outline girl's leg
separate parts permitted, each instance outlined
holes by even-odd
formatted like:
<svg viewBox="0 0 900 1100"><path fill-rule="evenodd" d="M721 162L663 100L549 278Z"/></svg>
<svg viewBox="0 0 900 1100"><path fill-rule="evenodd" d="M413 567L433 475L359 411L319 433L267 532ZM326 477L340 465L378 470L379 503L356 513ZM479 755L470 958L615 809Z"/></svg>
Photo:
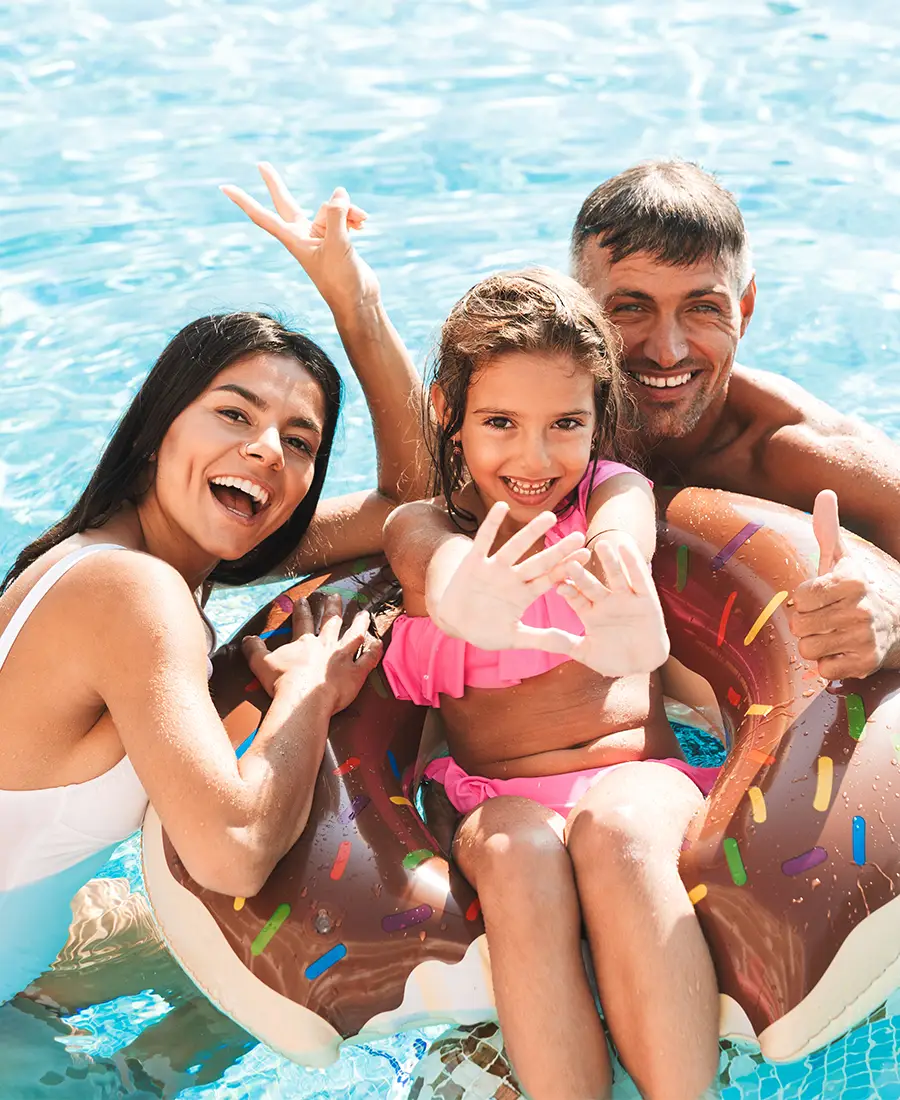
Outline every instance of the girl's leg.
<svg viewBox="0 0 900 1100"><path fill-rule="evenodd" d="M718 1066L718 994L712 960L691 903L678 874L678 859L685 830L693 814L704 805L701 793L683 773L659 763L648 761L622 766L599 781L574 808L567 821L565 835L575 874L605 1016L622 1060L644 1097L653 1100L697 1100L712 1083Z"/></svg>
<svg viewBox="0 0 900 1100"><path fill-rule="evenodd" d="M454 846L455 859L478 893L486 926L497 1007L505 1043L518 1078L531 1100L595 1100L609 1096L610 1068L605 1037L588 984L581 951L581 917L571 862L560 837L562 819L552 811L526 798L500 797L490 799L471 812L460 825Z"/></svg>

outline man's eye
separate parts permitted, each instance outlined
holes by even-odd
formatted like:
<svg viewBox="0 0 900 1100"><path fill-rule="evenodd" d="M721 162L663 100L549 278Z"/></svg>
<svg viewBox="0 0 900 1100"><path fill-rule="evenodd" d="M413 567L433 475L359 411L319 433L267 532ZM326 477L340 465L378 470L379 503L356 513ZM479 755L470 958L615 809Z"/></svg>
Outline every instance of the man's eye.
<svg viewBox="0 0 900 1100"><path fill-rule="evenodd" d="M719 307L712 303L699 303L693 307L695 311L707 313L718 314L722 312Z"/></svg>
<svg viewBox="0 0 900 1100"><path fill-rule="evenodd" d="M638 303L621 303L609 309L609 312L613 314L636 313L643 310L643 306Z"/></svg>

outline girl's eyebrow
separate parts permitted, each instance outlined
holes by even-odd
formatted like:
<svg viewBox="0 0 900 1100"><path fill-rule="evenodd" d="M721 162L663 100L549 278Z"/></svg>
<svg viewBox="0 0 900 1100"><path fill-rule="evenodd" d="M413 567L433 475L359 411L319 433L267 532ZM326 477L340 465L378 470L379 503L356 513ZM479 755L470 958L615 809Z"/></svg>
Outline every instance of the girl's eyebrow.
<svg viewBox="0 0 900 1100"><path fill-rule="evenodd" d="M497 408L490 408L486 407L473 410L473 415L482 415L486 414L490 415L512 417L518 414L514 412ZM588 409L578 409L570 411L560 412L551 414L554 419L569 417L589 415L593 410Z"/></svg>
<svg viewBox="0 0 900 1100"><path fill-rule="evenodd" d="M269 405L261 396L246 388L236 383L226 383L215 387L212 392L226 391L235 393L259 410L264 412L268 410ZM316 433L321 436L323 428L318 423L306 417L294 417L288 420L288 425L303 428Z"/></svg>

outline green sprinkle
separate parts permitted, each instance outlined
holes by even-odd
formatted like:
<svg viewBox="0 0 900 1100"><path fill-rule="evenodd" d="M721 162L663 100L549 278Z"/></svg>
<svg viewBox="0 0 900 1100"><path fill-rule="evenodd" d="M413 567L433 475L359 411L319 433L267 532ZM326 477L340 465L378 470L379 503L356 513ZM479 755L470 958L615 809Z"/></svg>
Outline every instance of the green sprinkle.
<svg viewBox="0 0 900 1100"><path fill-rule="evenodd" d="M676 589L679 592L683 591L686 585L688 577L689 559L689 549L687 545L683 544L678 546L677 555L677 566Z"/></svg>
<svg viewBox="0 0 900 1100"><path fill-rule="evenodd" d="M850 737L856 741L861 740L865 734L866 716L863 700L858 694L852 693L845 696L845 701Z"/></svg>
<svg viewBox="0 0 900 1100"><path fill-rule="evenodd" d="M251 945L251 954L256 957L263 952L292 911L290 905L282 902L262 928Z"/></svg>
<svg viewBox="0 0 900 1100"><path fill-rule="evenodd" d="M742 859L737 840L729 837L724 839L723 846L729 870L731 874L733 881L736 885L741 886L747 882L747 874Z"/></svg>
<svg viewBox="0 0 900 1100"><path fill-rule="evenodd" d="M434 853L428 849L418 849L407 854L402 861L404 868L410 871L426 860L433 857Z"/></svg>

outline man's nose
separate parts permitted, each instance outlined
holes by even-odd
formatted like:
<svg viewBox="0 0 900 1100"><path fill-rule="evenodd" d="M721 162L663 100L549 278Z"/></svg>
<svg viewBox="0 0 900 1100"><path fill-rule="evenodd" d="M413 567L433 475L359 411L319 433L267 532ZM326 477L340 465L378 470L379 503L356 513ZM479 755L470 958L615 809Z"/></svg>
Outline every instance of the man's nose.
<svg viewBox="0 0 900 1100"><path fill-rule="evenodd" d="M689 347L678 321L673 317L658 317L644 342L643 351L645 356L664 369L672 368L688 356Z"/></svg>
<svg viewBox="0 0 900 1100"><path fill-rule="evenodd" d="M280 433L277 427L273 425L263 430L256 438L245 445L246 454L256 458L268 466L278 469L284 468L284 453Z"/></svg>

